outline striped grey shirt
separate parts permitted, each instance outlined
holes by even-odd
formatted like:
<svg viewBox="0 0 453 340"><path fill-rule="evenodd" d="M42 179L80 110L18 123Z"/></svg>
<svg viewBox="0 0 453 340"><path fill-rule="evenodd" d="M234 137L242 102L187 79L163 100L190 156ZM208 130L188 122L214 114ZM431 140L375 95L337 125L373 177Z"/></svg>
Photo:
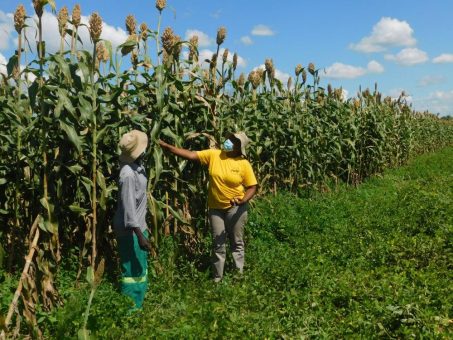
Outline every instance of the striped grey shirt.
<svg viewBox="0 0 453 340"><path fill-rule="evenodd" d="M113 222L115 233L119 236L130 233L131 229L128 228L135 228L139 227L143 231L147 230L146 220L145 220L147 208L147 197L146 193L147 189L147 180L144 167L135 163L121 165L122 166L119 177L119 189L117 207Z"/></svg>

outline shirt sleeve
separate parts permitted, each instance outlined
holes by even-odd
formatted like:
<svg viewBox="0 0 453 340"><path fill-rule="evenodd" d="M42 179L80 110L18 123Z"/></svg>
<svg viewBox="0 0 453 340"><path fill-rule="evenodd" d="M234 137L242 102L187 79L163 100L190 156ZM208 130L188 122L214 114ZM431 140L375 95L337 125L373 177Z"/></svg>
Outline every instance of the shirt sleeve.
<svg viewBox="0 0 453 340"><path fill-rule="evenodd" d="M211 159L212 153L213 150L207 149L208 150L197 151L198 158L202 165L209 165Z"/></svg>
<svg viewBox="0 0 453 340"><path fill-rule="evenodd" d="M244 165L243 184L246 187L257 185L257 180L254 173L251 165L249 161L245 160Z"/></svg>
<svg viewBox="0 0 453 340"><path fill-rule="evenodd" d="M134 176L128 175L121 179L120 182L121 198L122 206L124 214L124 224L125 228L134 228L139 227L137 218L137 214L135 198L135 180Z"/></svg>

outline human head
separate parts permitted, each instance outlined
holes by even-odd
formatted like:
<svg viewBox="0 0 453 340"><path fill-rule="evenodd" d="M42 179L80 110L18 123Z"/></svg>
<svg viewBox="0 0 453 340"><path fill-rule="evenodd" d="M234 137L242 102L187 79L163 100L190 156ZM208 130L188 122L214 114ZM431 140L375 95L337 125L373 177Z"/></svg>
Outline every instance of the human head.
<svg viewBox="0 0 453 340"><path fill-rule="evenodd" d="M132 130L122 136L119 143L119 147L121 151L119 158L121 162L126 163L131 163L135 161L146 149L148 145L148 139L147 135L143 132L138 130Z"/></svg>
<svg viewBox="0 0 453 340"><path fill-rule="evenodd" d="M227 136L227 138L231 139L234 144L239 143L241 154L244 156L246 156L246 152L245 150L247 146L250 142L249 138L248 138L244 132L238 132L236 133L229 133Z"/></svg>

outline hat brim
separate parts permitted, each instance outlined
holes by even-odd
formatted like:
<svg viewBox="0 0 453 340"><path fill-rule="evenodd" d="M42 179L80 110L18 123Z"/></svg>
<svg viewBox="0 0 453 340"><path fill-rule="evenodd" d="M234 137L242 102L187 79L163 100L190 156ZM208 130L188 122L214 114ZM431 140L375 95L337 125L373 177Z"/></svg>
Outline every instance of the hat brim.
<svg viewBox="0 0 453 340"><path fill-rule="evenodd" d="M138 144L134 151L130 153L126 152L122 152L119 157L119 160L123 163L131 163L135 161L146 149L148 145L148 139L146 134L144 133L141 133L137 134L138 138Z"/></svg>

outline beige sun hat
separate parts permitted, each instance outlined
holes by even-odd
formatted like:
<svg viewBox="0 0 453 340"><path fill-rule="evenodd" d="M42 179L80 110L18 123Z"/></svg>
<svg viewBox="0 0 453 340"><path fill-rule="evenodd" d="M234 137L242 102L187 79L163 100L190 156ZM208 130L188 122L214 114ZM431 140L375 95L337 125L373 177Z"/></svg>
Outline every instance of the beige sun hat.
<svg viewBox="0 0 453 340"><path fill-rule="evenodd" d="M247 146L250 142L250 140L244 132L238 132L234 133L229 133L228 136L229 137L233 136L234 137L241 142L241 152L243 156L246 156L246 152L245 150Z"/></svg>
<svg viewBox="0 0 453 340"><path fill-rule="evenodd" d="M148 145L148 139L147 135L143 132L138 130L132 130L122 136L119 143L119 147L121 151L119 158L121 162L126 163L131 163L135 161L146 149Z"/></svg>

